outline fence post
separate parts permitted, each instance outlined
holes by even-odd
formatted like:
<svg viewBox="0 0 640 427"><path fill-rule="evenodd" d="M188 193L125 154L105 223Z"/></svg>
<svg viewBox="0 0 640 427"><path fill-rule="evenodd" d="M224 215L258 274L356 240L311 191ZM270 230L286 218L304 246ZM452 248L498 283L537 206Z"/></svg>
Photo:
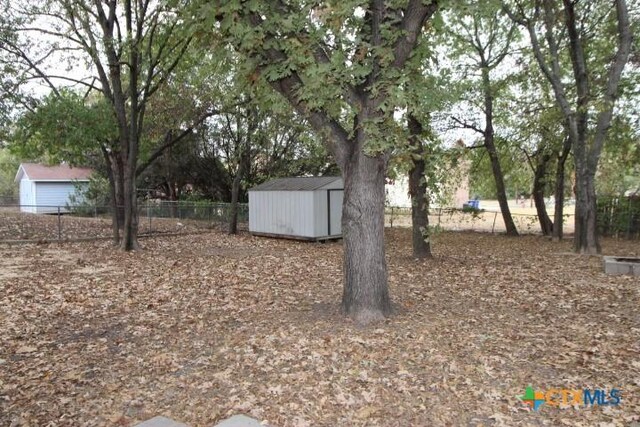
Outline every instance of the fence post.
<svg viewBox="0 0 640 427"><path fill-rule="evenodd" d="M146 207L147 207L148 225L148 231L150 235L152 232L152 221L150 211L150 206L148 202L147 201Z"/></svg>
<svg viewBox="0 0 640 427"><path fill-rule="evenodd" d="M61 221L61 210L60 206L57 207L58 223L58 241L62 240L61 239L62 226Z"/></svg>
<svg viewBox="0 0 640 427"><path fill-rule="evenodd" d="M391 210L390 227L391 228L393 228L394 210L394 207L392 205Z"/></svg>
<svg viewBox="0 0 640 427"><path fill-rule="evenodd" d="M495 225L497 217L497 212L494 213L494 218L492 228L492 234L494 233Z"/></svg>
<svg viewBox="0 0 640 427"><path fill-rule="evenodd" d="M628 199L627 218L628 218L627 225L627 230L626 237L627 239L631 239L632 218L632 202L631 204L632 199L630 196Z"/></svg>

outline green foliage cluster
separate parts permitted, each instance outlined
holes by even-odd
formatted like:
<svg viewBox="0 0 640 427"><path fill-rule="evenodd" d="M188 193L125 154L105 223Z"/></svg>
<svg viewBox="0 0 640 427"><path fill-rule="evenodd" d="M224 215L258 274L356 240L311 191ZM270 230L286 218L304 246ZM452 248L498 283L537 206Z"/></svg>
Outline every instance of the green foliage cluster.
<svg viewBox="0 0 640 427"><path fill-rule="evenodd" d="M17 200L18 194L18 185L14 181L15 176L19 167L20 163L17 157L12 154L7 148L0 148L0 199L13 200Z"/></svg>

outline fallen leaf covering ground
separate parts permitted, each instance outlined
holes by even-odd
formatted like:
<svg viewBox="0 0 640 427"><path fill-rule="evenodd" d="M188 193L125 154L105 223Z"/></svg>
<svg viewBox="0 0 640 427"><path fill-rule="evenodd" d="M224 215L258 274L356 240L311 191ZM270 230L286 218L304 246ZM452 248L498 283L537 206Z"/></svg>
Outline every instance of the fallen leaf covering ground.
<svg viewBox="0 0 640 427"><path fill-rule="evenodd" d="M627 426L640 415L640 279L603 274L600 258L571 255L569 241L557 244L536 236L513 238L475 233L441 233L434 238L435 259L421 262L411 259L409 229L387 230L389 281L398 313L384 323L362 329L340 315L337 307L341 292L341 243L314 244L217 233L143 239L144 250L134 253L115 252L106 241L0 247L0 426L128 426L160 414L197 426L210 426L230 414L245 413L276 426ZM537 389L598 387L622 389L622 405L559 409L546 405L531 413L517 398L529 384ZM638 242L604 240L604 253L631 256L640 253Z"/></svg>

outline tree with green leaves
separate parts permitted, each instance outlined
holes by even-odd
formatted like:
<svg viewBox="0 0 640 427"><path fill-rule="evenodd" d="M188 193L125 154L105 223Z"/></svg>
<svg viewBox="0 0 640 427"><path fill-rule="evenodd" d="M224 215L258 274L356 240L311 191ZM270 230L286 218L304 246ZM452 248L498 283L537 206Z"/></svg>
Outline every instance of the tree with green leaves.
<svg viewBox="0 0 640 427"><path fill-rule="evenodd" d="M504 2L504 9L511 19L527 31L535 59L543 74L551 86L558 106L563 116L563 121L573 152L576 176L576 194L574 251L581 253L595 254L601 252L597 231L596 208L596 175L599 161L613 117L616 100L620 95L620 84L625 66L629 60L633 40L627 0L578 2L570 0L514 0Z"/></svg>
<svg viewBox="0 0 640 427"><path fill-rule="evenodd" d="M18 194L18 187L14 181L14 179L20 163L18 159L6 148L0 146L0 201L4 200L10 202L17 200Z"/></svg>
<svg viewBox="0 0 640 427"><path fill-rule="evenodd" d="M437 10L437 1L411 0L404 5L381 1L330 3L237 1L206 2L199 10L204 26L220 32L272 87L283 96L310 124L322 138L342 171L345 184L345 199L343 207L344 263L345 282L342 303L343 312L362 323L383 319L392 312L387 280L387 270L384 252L384 186L388 160L398 132L393 113L403 104L402 95L406 77L405 67L418 45L418 39L425 23Z"/></svg>
<svg viewBox="0 0 640 427"><path fill-rule="evenodd" d="M3 53L14 58L14 62L26 79L41 82L58 97L64 84L85 88L87 92L96 91L102 95L110 108L117 131L117 146L112 152L121 168L123 200L123 230L120 246L124 251L139 248L137 240L137 206L136 173L139 166L141 136L143 131L149 101L168 80L186 52L193 38L181 34L184 19L180 16L181 4L143 0L134 2L75 0L34 1L29 4L12 3L7 13L16 18L17 26L14 30L19 36L12 39L4 38L0 44ZM79 75L60 70L60 62L67 62ZM39 41L31 44L30 39Z"/></svg>
<svg viewBox="0 0 640 427"><path fill-rule="evenodd" d="M512 48L518 36L516 25L500 14L500 2L493 1L477 4L460 3L448 14L450 46L452 54L462 69L462 75L466 77L468 90L464 100L474 109L480 110L485 125L478 125L473 121L453 115L452 119L463 128L471 130L482 136L481 146L487 151L495 183L496 194L505 226L507 235L517 236L518 232L512 217L508 203L503 172L497 147L496 134L496 101L508 88L510 73L504 71L505 62L512 53Z"/></svg>

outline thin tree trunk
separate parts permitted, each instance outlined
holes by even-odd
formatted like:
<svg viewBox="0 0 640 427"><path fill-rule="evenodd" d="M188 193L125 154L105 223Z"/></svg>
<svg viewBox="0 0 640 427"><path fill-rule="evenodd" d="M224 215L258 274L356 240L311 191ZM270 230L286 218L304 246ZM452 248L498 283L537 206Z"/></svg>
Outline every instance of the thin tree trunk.
<svg viewBox="0 0 640 427"><path fill-rule="evenodd" d="M113 157L106 148L107 147L101 145L101 149L105 163L109 184L111 208L112 228L112 237L114 246L118 246L120 238L119 229L117 203L116 178L115 178Z"/></svg>
<svg viewBox="0 0 640 427"><path fill-rule="evenodd" d="M239 164L236 174L232 183L231 196L230 214L229 221L229 227L228 234L237 234L238 230L237 228L238 220L238 204L240 188L243 172L243 167Z"/></svg>
<svg viewBox="0 0 640 427"><path fill-rule="evenodd" d="M119 153L114 153L113 156L114 174L116 194L116 206L117 224L120 231L124 228L124 205L125 201L124 186L124 173L122 157Z"/></svg>
<svg viewBox="0 0 640 427"><path fill-rule="evenodd" d="M353 318L357 323L364 324L380 320L391 314L392 309L387 282L387 269L384 246L384 212L386 159L383 155L367 156L358 144L354 144L343 167L344 191L342 226L344 244L344 267L345 281L342 302L342 311Z"/></svg>
<svg viewBox="0 0 640 427"><path fill-rule="evenodd" d="M251 108L247 117L248 122L247 127L247 133L242 142L242 136L238 140L240 151L238 161L238 167L232 184L231 193L231 200L229 224L228 234L237 234L238 230L238 211L239 195L241 187L241 182L245 175L250 169L250 153L252 142L252 138L255 132L257 125L257 109Z"/></svg>
<svg viewBox="0 0 640 427"><path fill-rule="evenodd" d="M544 192L546 184L546 177L547 167L552 155L543 152L540 155L534 171L534 180L533 184L532 195L536 209L542 233L546 236L552 235L553 229L553 224L547 212L545 203Z"/></svg>
<svg viewBox="0 0 640 427"><path fill-rule="evenodd" d="M566 161L571 150L571 142L569 138L566 138L563 144L562 150L558 157L555 176L555 199L554 216L553 237L553 241L561 241L563 237L564 215L564 198L565 176L565 169Z"/></svg>
<svg viewBox="0 0 640 427"><path fill-rule="evenodd" d="M428 209L427 184L425 174L425 170L424 147L420 138L423 131L422 124L410 113L408 117L409 140L413 162L412 168L409 172L409 191L412 202L412 232L413 254L414 258L423 259L432 257L429 232Z"/></svg>
<svg viewBox="0 0 640 427"><path fill-rule="evenodd" d="M485 64L482 68L483 86L484 90L485 118L486 121L484 133L484 144L489 156L496 187L496 193L506 229L506 234L510 236L517 236L518 234L516 227L511 214L505 189L504 178L495 144L495 139L493 123L493 96L491 92L491 86L488 67Z"/></svg>

